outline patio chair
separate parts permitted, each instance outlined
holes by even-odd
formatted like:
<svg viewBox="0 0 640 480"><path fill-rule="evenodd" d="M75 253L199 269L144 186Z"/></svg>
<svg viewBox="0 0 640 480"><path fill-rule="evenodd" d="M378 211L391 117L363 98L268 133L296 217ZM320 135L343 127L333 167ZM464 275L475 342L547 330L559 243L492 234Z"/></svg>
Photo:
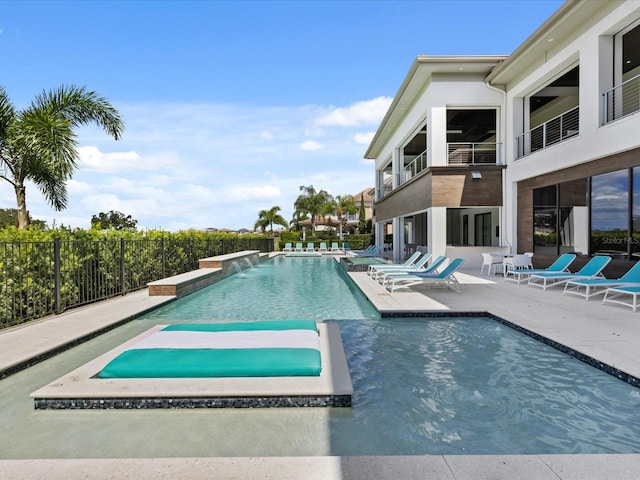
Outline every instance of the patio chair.
<svg viewBox="0 0 640 480"><path fill-rule="evenodd" d="M601 272L610 261L612 257L600 255L592 258L580 269L576 273L564 272L550 272L534 274L529 276L528 286L535 286L540 287L544 290L555 285L561 285L570 280L589 279L603 276Z"/></svg>
<svg viewBox="0 0 640 480"><path fill-rule="evenodd" d="M292 244L291 242L287 242L286 244L285 242L285 246L282 251L285 252L289 253L293 251Z"/></svg>
<svg viewBox="0 0 640 480"><path fill-rule="evenodd" d="M342 250L339 246L337 242L332 242L330 250L332 252L341 252Z"/></svg>
<svg viewBox="0 0 640 480"><path fill-rule="evenodd" d="M638 298L640 295L640 285L630 285L628 286L623 286L608 288L606 288L602 304L609 303L615 303L631 307L634 313L640 305L638 303ZM622 300L622 298L631 296L630 303Z"/></svg>
<svg viewBox="0 0 640 480"><path fill-rule="evenodd" d="M532 260L530 256L526 254L517 254L509 257L505 257L503 263L503 276L506 276L507 272L513 270L528 270L533 269Z"/></svg>
<svg viewBox="0 0 640 480"><path fill-rule="evenodd" d="M328 245L324 242L321 242L319 247L318 250L320 252L326 252L328 251L327 246Z"/></svg>
<svg viewBox="0 0 640 480"><path fill-rule="evenodd" d="M533 269L511 270L507 271L504 278L505 281L514 281L519 284L523 281L528 279L530 275L532 275L547 272L568 272L568 267L575 259L577 255L566 253L559 256L550 266L545 269Z"/></svg>
<svg viewBox="0 0 640 480"><path fill-rule="evenodd" d="M497 274L497 269L499 265L502 269L503 261L503 256L497 256L491 253L482 253L483 261L481 268L480 274L483 275L483 272L486 266L487 268L487 275L491 275L491 271L493 268L494 273Z"/></svg>
<svg viewBox="0 0 640 480"><path fill-rule="evenodd" d="M370 265L368 271L367 270L368 275L375 279L380 275L398 270L415 269L421 269L425 267L427 262L431 258L431 254L427 253L423 255L419 252L415 252L412 256L407 259L403 264L392 264Z"/></svg>
<svg viewBox="0 0 640 480"><path fill-rule="evenodd" d="M606 293L606 289L633 286L640 286L640 262L636 262L623 276L617 279L596 278L592 279L586 279L570 280L565 283L565 288L562 294L573 294L581 296L587 300L592 296Z"/></svg>
<svg viewBox="0 0 640 480"><path fill-rule="evenodd" d="M308 242L307 244L306 251L309 252L314 252L315 250L314 242Z"/></svg>
<svg viewBox="0 0 640 480"><path fill-rule="evenodd" d="M415 274L434 274L438 272L438 268L443 264L447 257L442 255L435 258L429 266L425 265L420 268L395 269L391 271L382 272L378 275L377 279L383 286L390 280L396 277L400 277Z"/></svg>
<svg viewBox="0 0 640 480"><path fill-rule="evenodd" d="M391 293L400 288L407 288L416 285L424 285L430 287L439 287L450 288L458 293L461 293L460 285L454 274L465 261L460 258L455 258L441 272L428 274L424 273L420 273L409 275L393 277L389 282L387 286Z"/></svg>
<svg viewBox="0 0 640 480"><path fill-rule="evenodd" d="M302 252L304 251L303 246L304 245L300 242L297 242L294 251L297 252Z"/></svg>

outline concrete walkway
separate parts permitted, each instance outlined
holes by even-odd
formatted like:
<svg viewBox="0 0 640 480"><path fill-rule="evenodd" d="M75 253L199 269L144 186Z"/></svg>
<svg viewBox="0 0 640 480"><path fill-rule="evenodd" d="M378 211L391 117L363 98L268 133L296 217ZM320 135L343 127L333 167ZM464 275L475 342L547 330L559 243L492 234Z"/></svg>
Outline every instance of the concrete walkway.
<svg viewBox="0 0 640 480"><path fill-rule="evenodd" d="M640 455L540 455L518 456L446 456L343 457L152 458L0 460L0 479L71 479L75 478L186 479L212 478L311 479L407 479L480 480L484 479L597 480L636 480L640 471ZM621 306L601 305L598 298L588 301L574 296L562 296L560 288L544 291L504 281L499 277L481 277L472 272L463 272L458 275L464 293L418 287L389 293L363 273L351 274L352 278L382 312L416 311L489 312L608 364L640 379L640 314ZM148 297L146 290L0 332L0 372L11 373L12 369L31 363L74 345L78 341L92 336L171 299L163 297Z"/></svg>

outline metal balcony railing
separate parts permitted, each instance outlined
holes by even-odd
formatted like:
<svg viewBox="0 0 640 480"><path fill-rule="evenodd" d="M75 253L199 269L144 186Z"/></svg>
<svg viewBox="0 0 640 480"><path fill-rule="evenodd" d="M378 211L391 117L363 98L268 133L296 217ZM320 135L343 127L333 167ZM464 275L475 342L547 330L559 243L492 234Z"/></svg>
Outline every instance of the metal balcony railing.
<svg viewBox="0 0 640 480"><path fill-rule="evenodd" d="M447 144L448 160L448 165L466 165L489 164L500 164L499 143L493 142L458 142Z"/></svg>
<svg viewBox="0 0 640 480"><path fill-rule="evenodd" d="M634 113L640 111L640 74L603 93L603 125L619 119L623 117Z"/></svg>
<svg viewBox="0 0 640 480"><path fill-rule="evenodd" d="M516 138L516 146L517 150L516 155L517 159L546 148L575 136L579 134L579 106L574 108L558 116L553 118Z"/></svg>
<svg viewBox="0 0 640 480"><path fill-rule="evenodd" d="M427 151L425 150L404 167L399 183L401 184L406 182L415 176L419 173L427 168Z"/></svg>

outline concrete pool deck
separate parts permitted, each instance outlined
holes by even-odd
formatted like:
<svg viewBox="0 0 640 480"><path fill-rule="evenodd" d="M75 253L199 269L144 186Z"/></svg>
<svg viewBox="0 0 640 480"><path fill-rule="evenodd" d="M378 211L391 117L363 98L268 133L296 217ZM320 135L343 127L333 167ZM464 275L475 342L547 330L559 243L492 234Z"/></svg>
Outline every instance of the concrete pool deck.
<svg viewBox="0 0 640 480"><path fill-rule="evenodd" d="M469 456L460 455L349 457L244 457L190 458L149 458L132 450L130 458L96 459L61 458L0 460L0 479L39 478L188 478L347 479L428 478L450 480L484 479L617 480L636 479L640 470L640 455L571 455ZM457 274L463 289L462 295L448 290L417 287L389 293L363 273L350 273L351 277L381 312L421 311L442 312L488 312L574 349L636 377L640 377L640 314L622 306L602 305L600 297L589 301L573 296L563 296L560 287L544 290L502 281L501 277L478 276L476 272L463 272ZM0 371L10 372L13 368L47 356L48 351L63 351L77 339L88 338L122 322L133 314L138 314L172 299L148 296L145 290L0 332Z"/></svg>

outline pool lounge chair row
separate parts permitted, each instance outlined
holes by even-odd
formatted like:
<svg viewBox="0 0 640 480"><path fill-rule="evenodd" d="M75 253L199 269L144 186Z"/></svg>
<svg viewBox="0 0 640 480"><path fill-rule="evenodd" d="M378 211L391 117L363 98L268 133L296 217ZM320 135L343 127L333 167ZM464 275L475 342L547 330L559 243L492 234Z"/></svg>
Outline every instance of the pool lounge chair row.
<svg viewBox="0 0 640 480"><path fill-rule="evenodd" d="M430 287L439 287L450 288L458 293L461 293L460 285L454 274L465 260L459 259L450 260L444 256L439 256L428 265L431 254L427 253L421 256L414 254L402 264L390 264L371 266L368 271L369 276L376 280L385 288L392 292L401 288L407 288L416 285L424 285Z"/></svg>
<svg viewBox="0 0 640 480"><path fill-rule="evenodd" d="M438 257L431 265L422 271L411 273L407 273L393 272L386 275L386 281L383 285L392 293L399 288L406 288L418 285L426 286L430 288L434 287L449 288L460 294L461 292L460 284L455 276L457 271L464 262L462 258L456 258L451 260L445 265L447 257ZM432 266L437 263L436 267Z"/></svg>
<svg viewBox="0 0 640 480"><path fill-rule="evenodd" d="M610 261L610 257L601 255L592 257L584 266L574 273L568 271L569 266L577 256L573 254L562 254L548 269L543 269L509 272L514 282L521 283L521 277L526 277L528 286L536 286L545 290L550 287L564 285L563 295L571 294L580 296L588 300L594 296L604 294L602 303L614 303L630 307L634 312L639 308L640 286L640 262L635 263L625 274L617 279L608 279L603 276L602 271Z"/></svg>
<svg viewBox="0 0 640 480"><path fill-rule="evenodd" d="M327 249L327 243L322 241L317 249L316 248L314 242L308 242L306 248L304 247L302 242L298 242L294 248L291 243L285 243L285 246L282 251L286 253L297 252L316 252L314 251L323 252L344 252L343 248L340 248L337 242L332 242L331 247Z"/></svg>

